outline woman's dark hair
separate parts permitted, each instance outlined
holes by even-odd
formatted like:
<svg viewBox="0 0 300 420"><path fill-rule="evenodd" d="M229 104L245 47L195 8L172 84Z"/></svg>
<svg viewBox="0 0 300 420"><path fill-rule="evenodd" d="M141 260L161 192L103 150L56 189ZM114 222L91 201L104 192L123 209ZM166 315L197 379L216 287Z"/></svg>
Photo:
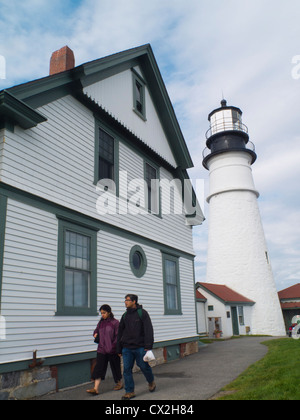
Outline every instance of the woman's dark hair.
<svg viewBox="0 0 300 420"><path fill-rule="evenodd" d="M109 313L109 317L112 318L114 318L114 314L113 314L110 306L106 304L105 304L101 306L99 310L100 313L102 309L104 311L105 311Z"/></svg>

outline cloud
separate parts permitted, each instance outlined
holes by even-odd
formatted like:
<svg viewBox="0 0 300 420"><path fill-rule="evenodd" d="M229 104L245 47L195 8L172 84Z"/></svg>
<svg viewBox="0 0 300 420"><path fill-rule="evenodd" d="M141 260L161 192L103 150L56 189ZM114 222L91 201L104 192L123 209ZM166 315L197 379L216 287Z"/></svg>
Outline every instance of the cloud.
<svg viewBox="0 0 300 420"><path fill-rule="evenodd" d="M253 167L254 181L261 194L259 201L277 288L292 281L300 282L297 258L299 248L297 224L300 216L299 205L299 101L300 81L292 78L292 56L300 55L299 38L299 20L300 8L298 0L290 0L288 4L279 0L228 0L224 1L218 0L155 0L142 2L137 0L63 0L26 0L0 0L0 54L6 58L7 68L7 80L0 80L0 89L19 83L48 75L51 52L67 44L75 51L76 65L146 43L151 43L195 165L189 172L192 178L208 178L208 173L202 166L202 151L205 146L205 133L208 128L207 114L218 106L223 93L229 104L240 107L243 112L243 120L249 128L250 138L256 146L258 158ZM202 226L194 229L195 249L197 253L196 272L203 281L207 244L207 220ZM206 214L210 210L206 204Z"/></svg>
<svg viewBox="0 0 300 420"><path fill-rule="evenodd" d="M0 88L5 87L48 75L50 58L52 52L63 46L70 41L70 34L73 30L70 20L70 16L75 12L80 3L79 1L62 0L27 0L26 2L19 0L5 1L7 0L0 0L0 54L6 58L7 67L6 72L7 81L0 81Z"/></svg>

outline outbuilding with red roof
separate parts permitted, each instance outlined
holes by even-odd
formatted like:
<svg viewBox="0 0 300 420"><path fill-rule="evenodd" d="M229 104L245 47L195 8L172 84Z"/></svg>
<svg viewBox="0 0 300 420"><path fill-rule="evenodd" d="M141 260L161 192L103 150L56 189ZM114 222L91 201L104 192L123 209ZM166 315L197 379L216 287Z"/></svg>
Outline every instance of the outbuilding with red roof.
<svg viewBox="0 0 300 420"><path fill-rule="evenodd" d="M240 294L225 285L208 283L197 282L196 287L196 294L198 318L198 330L199 334L207 334L211 337L216 337L221 330L221 337L230 337L234 335L243 335L251 333L251 320L252 308L255 302Z"/></svg>
<svg viewBox="0 0 300 420"><path fill-rule="evenodd" d="M298 315L300 316L300 282L279 292L278 294L283 314L285 324L287 331L292 322L293 318Z"/></svg>

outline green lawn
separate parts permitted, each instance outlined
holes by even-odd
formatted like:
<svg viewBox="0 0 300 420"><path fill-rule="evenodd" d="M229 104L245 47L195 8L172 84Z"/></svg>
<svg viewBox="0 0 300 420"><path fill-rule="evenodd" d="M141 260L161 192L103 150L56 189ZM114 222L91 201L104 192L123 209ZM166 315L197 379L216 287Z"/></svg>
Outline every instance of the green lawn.
<svg viewBox="0 0 300 420"><path fill-rule="evenodd" d="M300 400L300 340L295 340L291 338L284 338L263 342L269 349L267 355L261 360L251 366L233 382L225 387L222 391L236 391L217 399L222 400Z"/></svg>

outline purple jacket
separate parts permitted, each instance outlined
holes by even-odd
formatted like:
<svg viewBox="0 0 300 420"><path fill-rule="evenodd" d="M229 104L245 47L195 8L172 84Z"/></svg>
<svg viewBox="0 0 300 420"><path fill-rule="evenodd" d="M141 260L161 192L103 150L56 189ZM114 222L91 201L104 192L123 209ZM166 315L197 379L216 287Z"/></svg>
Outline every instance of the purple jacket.
<svg viewBox="0 0 300 420"><path fill-rule="evenodd" d="M96 328L93 335L98 334L99 338L99 342L97 352L103 354L116 354L117 336L118 335L119 321L115 319L108 318L107 320L101 319Z"/></svg>

